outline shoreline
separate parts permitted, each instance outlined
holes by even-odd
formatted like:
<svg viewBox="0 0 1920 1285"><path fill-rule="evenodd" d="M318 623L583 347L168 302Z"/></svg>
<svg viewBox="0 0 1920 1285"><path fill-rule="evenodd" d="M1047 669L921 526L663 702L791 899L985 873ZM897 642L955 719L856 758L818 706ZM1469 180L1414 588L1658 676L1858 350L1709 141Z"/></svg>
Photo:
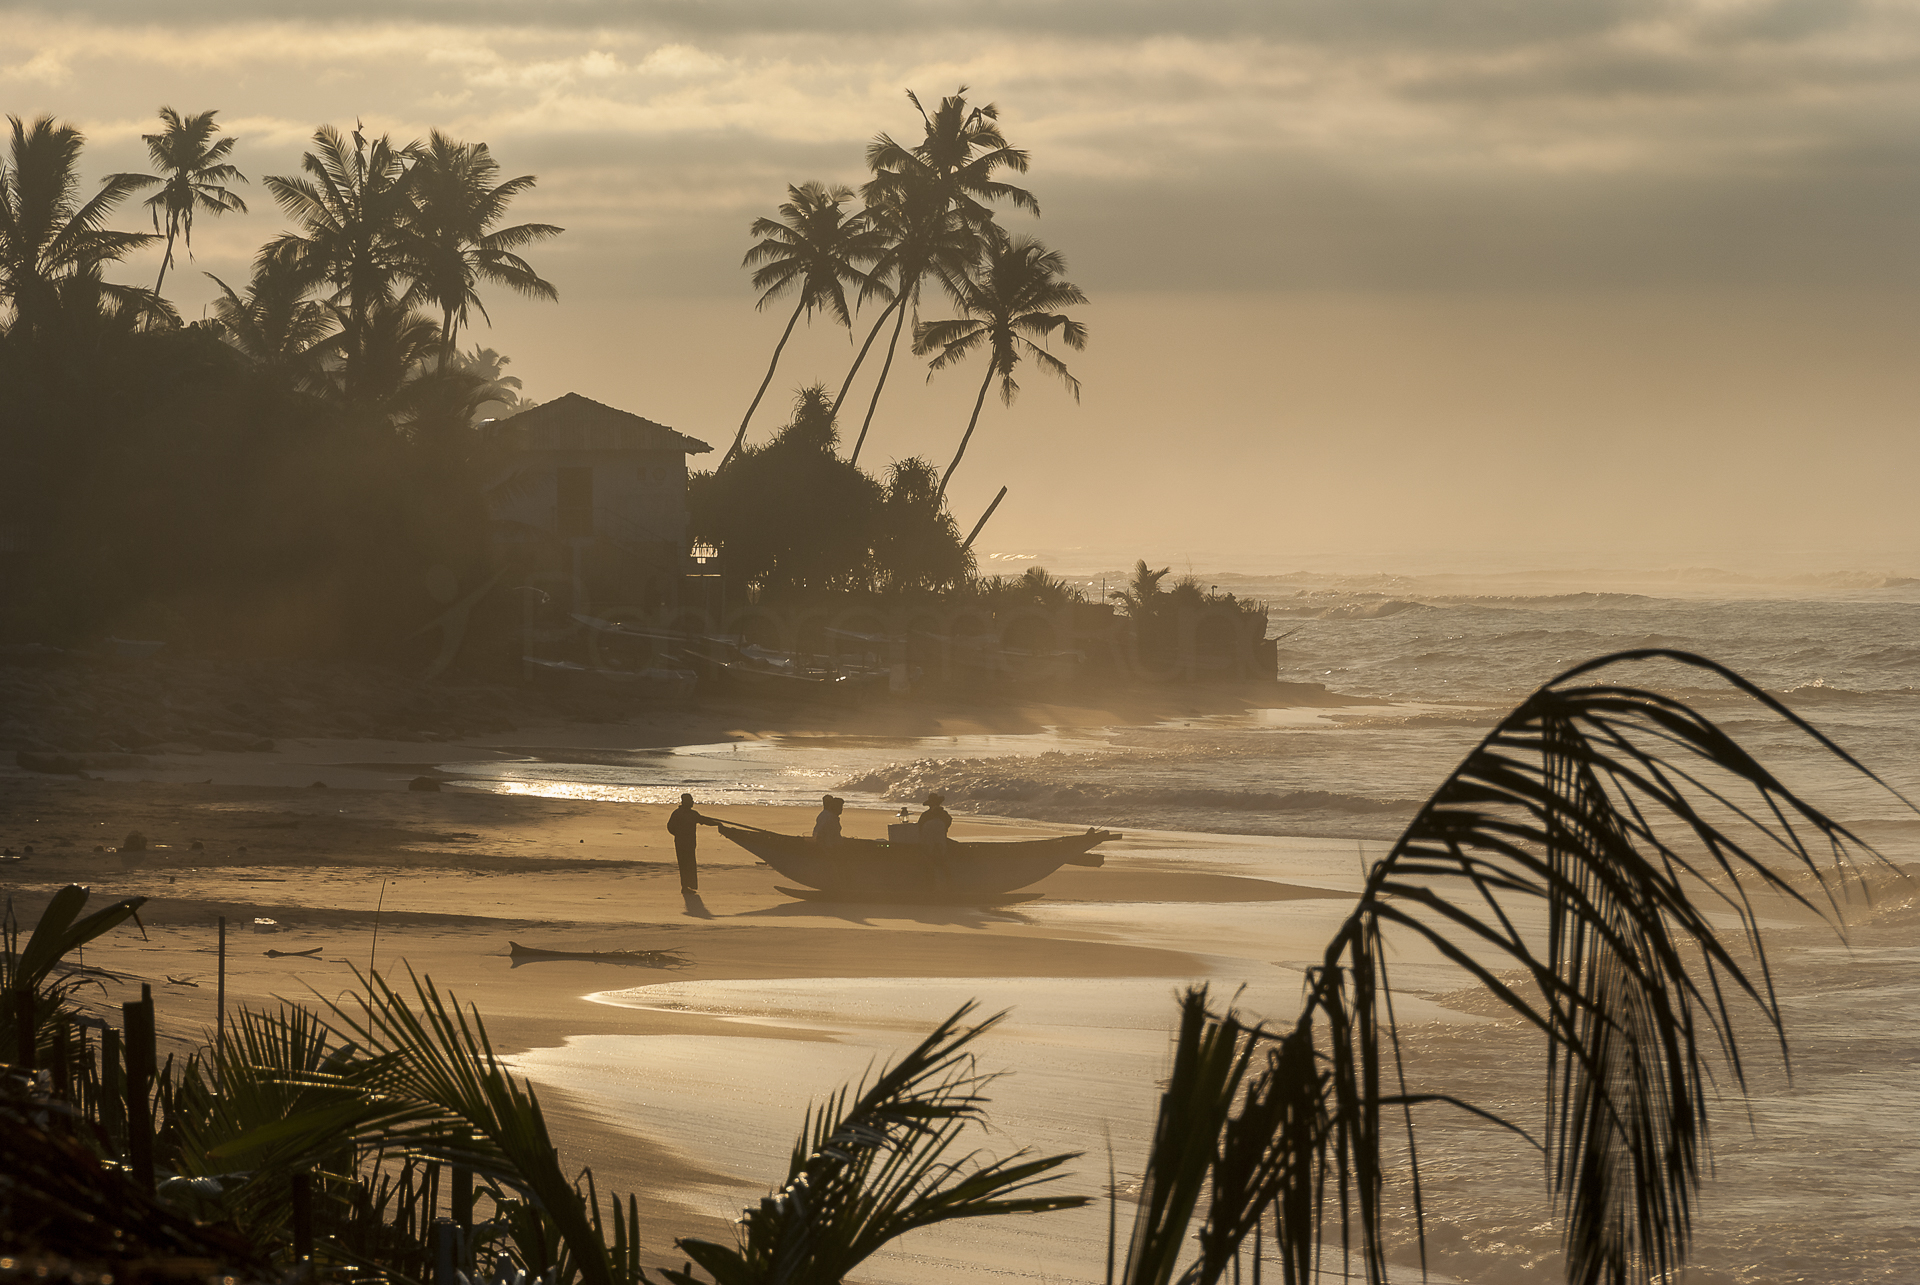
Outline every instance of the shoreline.
<svg viewBox="0 0 1920 1285"><path fill-rule="evenodd" d="M370 964L400 987L407 967L480 1010L496 1050L510 1058L566 1049L573 1040L607 1037L840 1044L832 1030L749 1028L711 1014L594 1002L602 994L656 982L762 984L829 979L899 979L904 985L1045 978L1155 978L1169 996L1176 982L1216 971L1184 930L1163 941L1132 941L1114 907L1336 905L1344 895L1324 887L1280 885L1229 870L1181 870L1166 852L1178 836L1135 836L1111 846L1107 869L1064 869L1034 888L1040 901L1009 908L848 906L789 900L752 856L703 830L700 899L681 897L663 805L548 798L458 788L407 790L420 744L360 741L283 744L277 752L182 754L189 762L68 777L0 768L0 844L35 854L0 867L21 923L32 924L44 899L67 882L92 887L95 907L116 896L149 896L138 929L130 923L87 949L84 964L110 974L81 997L94 1016L117 1020L119 1004L153 986L165 1053L187 1054L213 1029L217 916L228 919L228 1007L347 999ZM638 1195L650 1246L667 1255L672 1235L726 1236L726 1222L675 1194L737 1190L739 1179L648 1136L645 1122L612 1118L604 1101L542 1078L539 1091L568 1166L592 1165L600 1188ZM567 959L518 965L506 954L508 941L564 951L667 951L673 966L648 968ZM1077 827L958 814L954 836L1006 838L1065 832ZM707 815L805 832L811 808L702 806ZM636 742L639 729L563 726L516 742ZM849 836L884 837L889 810L849 807L843 821ZM1227 851L1244 842L1229 836L1190 836L1195 848ZM144 852L115 851L133 830L145 837ZM445 744L439 763L483 746ZM776 1143L784 1149L800 1124L797 1112Z"/></svg>

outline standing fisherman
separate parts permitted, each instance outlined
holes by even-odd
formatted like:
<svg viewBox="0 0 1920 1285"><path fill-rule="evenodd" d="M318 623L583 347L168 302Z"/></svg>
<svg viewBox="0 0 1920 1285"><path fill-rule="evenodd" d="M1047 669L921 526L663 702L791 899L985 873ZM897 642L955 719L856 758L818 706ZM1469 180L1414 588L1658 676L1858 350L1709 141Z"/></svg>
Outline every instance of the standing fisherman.
<svg viewBox="0 0 1920 1285"><path fill-rule="evenodd" d="M682 893L697 894L698 875L696 857L697 826L702 824L718 826L720 822L702 815L695 811L693 797L690 793L683 793L678 807L671 813L666 828L673 835L682 884Z"/></svg>

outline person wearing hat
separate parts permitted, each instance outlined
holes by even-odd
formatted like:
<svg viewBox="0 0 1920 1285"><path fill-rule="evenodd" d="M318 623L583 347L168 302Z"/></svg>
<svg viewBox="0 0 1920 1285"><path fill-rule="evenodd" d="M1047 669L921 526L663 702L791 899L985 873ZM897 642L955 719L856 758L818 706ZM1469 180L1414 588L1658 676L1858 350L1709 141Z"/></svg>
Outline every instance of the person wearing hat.
<svg viewBox="0 0 1920 1285"><path fill-rule="evenodd" d="M816 818L813 829L813 838L818 842L838 842L842 837L840 817L845 801L829 794L822 797L822 809Z"/></svg>
<svg viewBox="0 0 1920 1285"><path fill-rule="evenodd" d="M682 793L678 807L671 813L666 828L673 835L682 884L682 893L697 894L698 877L696 855L697 827L702 824L718 826L720 822L702 815L695 811L693 797L690 793Z"/></svg>
<svg viewBox="0 0 1920 1285"><path fill-rule="evenodd" d="M943 808L944 793L934 792L927 796L925 810L917 820L921 844L944 845L947 841L953 817Z"/></svg>

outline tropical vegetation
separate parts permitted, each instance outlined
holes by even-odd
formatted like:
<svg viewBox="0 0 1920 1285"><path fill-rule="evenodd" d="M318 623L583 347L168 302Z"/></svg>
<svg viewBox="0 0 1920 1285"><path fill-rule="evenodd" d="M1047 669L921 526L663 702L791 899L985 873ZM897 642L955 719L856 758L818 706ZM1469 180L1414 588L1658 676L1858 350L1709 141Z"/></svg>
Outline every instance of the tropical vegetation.
<svg viewBox="0 0 1920 1285"><path fill-rule="evenodd" d="M1652 649L1605 656L1567 670L1499 721L1422 808L1367 881L1307 978L1301 1011L1272 1025L1217 1006L1203 987L1185 995L1130 1231L1114 1226L1105 1277L1131 1285L1200 1285L1275 1271L1283 1281L1388 1277L1389 1181L1420 1207L1421 1167L1393 1158L1394 1135L1415 1158L1416 1118L1431 1109L1462 1110L1526 1132L1474 1102L1423 1090L1393 1009L1392 964L1400 945L1421 942L1537 1031L1543 1051L1542 1153L1569 1283L1619 1285L1674 1277L1686 1260L1707 1164L1709 1076L1743 1089L1751 1060L1740 1026L1747 1009L1784 1056L1790 1031L1767 971L1759 892L1826 914L1872 849L1778 779L1702 712L1657 691L1608 681L1608 667L1659 660L1726 684L1873 780L1873 773L1757 687L1699 655ZM217 1041L184 1062L154 1065L151 1000L127 1006L125 1029L83 1019L73 993L87 978L64 957L136 915L140 897L83 916L87 892L58 891L26 939L9 918L0 957L1 1163L16 1214L0 1250L94 1261L192 1255L260 1280L300 1265L329 1279L374 1269L422 1280L436 1261L554 1285L743 1285L844 1281L877 1249L926 1225L963 1218L1044 1214L1087 1202L1052 1185L1071 1156L955 1157L955 1144L982 1120L989 1085L966 1056L992 1024L963 1007L905 1055L808 1113L785 1174L740 1220L733 1245L687 1237L672 1248L639 1244L637 1201L601 1196L589 1171L568 1179L532 1088L501 1066L480 1014L415 976L401 989L376 974L342 1000L235 1014Z"/></svg>
<svg viewBox="0 0 1920 1285"><path fill-rule="evenodd" d="M10 392L0 416L0 547L22 552L0 607L0 635L65 645L114 631L289 652L383 651L419 625L422 575L437 565L470 579L486 557L481 485L491 466L472 427L485 409L519 404L497 355L462 357L459 340L495 288L545 300L558 295L522 253L561 232L550 224L509 222L510 205L536 185L532 175L508 178L488 148L434 131L424 144L320 126L296 173L262 180L291 226L265 241L245 282L213 278L218 293L203 320L186 324L160 292L181 250L191 256L196 218L246 215L236 137L222 132L215 113L165 109L147 144L153 172L110 174L89 194L81 174L85 138L70 124L14 118L0 171L0 373ZM152 247L162 255L153 289L109 281L107 272ZM153 233L118 230L113 221L130 198L144 192Z"/></svg>

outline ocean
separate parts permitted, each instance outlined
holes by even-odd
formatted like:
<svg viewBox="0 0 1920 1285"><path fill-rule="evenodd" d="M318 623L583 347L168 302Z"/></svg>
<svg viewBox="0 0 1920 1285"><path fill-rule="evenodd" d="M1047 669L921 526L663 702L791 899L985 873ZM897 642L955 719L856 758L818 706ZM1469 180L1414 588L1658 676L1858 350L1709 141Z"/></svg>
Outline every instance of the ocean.
<svg viewBox="0 0 1920 1285"><path fill-rule="evenodd" d="M1696 704L1796 788L1875 845L1894 866L1920 862L1920 817L1899 798L1920 799L1920 580L1875 572L1764 578L1710 572L1367 575L1241 573L1201 579L1269 603L1282 676L1358 700L1125 727L1057 728L1033 735L911 739L801 737L546 761L446 765L516 792L664 802L686 788L713 802L805 802L831 789L856 806L899 807L942 788L953 811L1126 830L1134 859L1327 887L1348 887L1498 716L1563 669L1603 653L1655 646L1697 652L1728 665L1791 707L1884 780L1873 784L1747 697L1698 672L1658 663L1609 671L1608 680L1651 686ZM1764 916L1792 1052L1791 1079L1760 1038L1751 1041L1749 1098L1723 1079L1714 1140L1718 1169L1701 1204L1691 1285L1920 1281L1920 952L1920 910L1905 881L1884 870L1844 909L1845 935L1784 912ZM1021 1084L997 1122L1010 1140L1046 1148L1114 1145L1124 1179L1151 1126L1152 1080L1163 1071L1173 983L1124 978L1105 985L1031 980L983 988L1015 1007L1015 1031L995 1049ZM1555 1240L1539 1156L1494 1130L1439 1117L1422 1126L1431 1262L1441 1277L1492 1284L1551 1279ZM1339 903L1258 903L1248 906L1046 906L1015 907L1032 923L1097 924L1113 939L1200 948L1217 994L1242 986L1241 1007L1284 1019ZM838 1032L815 1081L823 1091L866 1056L897 1048L964 988L919 982L879 992L799 982L774 992L709 983L601 997L611 1002L694 1007ZM1515 1029L1458 1020L1458 1009L1490 1014L1416 957L1400 975L1418 1006L1408 1045L1422 1075L1538 1126L1542 1061L1513 1055ZM686 1049L598 1046L589 1038L521 1060L529 1074L604 1094L613 1119L636 1058L670 1084ZM1011 1254L1029 1279L1095 1279L1105 1210L1056 1235L1023 1229ZM947 1237L872 1272L871 1280L932 1279L973 1260L965 1237ZM740 1172L779 1162L791 1129L735 1158ZM1073 1079L1110 1086L1097 1111L1059 1098ZM729 1091L693 1078L681 1085L691 1102ZM708 1193L717 1211L740 1192Z"/></svg>

